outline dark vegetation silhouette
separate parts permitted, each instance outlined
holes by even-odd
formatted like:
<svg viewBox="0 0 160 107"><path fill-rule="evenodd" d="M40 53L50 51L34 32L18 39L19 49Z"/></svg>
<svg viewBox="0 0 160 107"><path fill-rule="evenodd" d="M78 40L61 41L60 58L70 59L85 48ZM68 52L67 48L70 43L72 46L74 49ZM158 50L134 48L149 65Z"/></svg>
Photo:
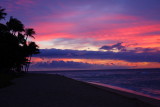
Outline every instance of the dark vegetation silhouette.
<svg viewBox="0 0 160 107"><path fill-rule="evenodd" d="M9 17L11 18L4 24L5 23L1 23L2 20L5 20L7 13L5 13L5 9L4 9L0 7L0 68L0 72L8 73L9 72L27 72L30 64L31 62L31 58L33 54L38 54L39 52L38 46L35 42L27 40L30 37L34 38L35 33L36 34L33 28L25 28L22 22L19 20L13 17Z"/></svg>

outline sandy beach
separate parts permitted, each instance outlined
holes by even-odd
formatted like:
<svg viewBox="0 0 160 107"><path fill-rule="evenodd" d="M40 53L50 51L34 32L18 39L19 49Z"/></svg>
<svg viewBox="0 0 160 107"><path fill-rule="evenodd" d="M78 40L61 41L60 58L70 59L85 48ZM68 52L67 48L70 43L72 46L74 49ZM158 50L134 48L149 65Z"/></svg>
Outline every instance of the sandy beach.
<svg viewBox="0 0 160 107"><path fill-rule="evenodd" d="M154 106L147 102L144 102L136 98L130 97L129 96L118 93L109 90L112 90L110 89L107 90L93 85L79 81L74 80L63 76L58 75L44 74L27 74L24 76L13 80L13 85L3 88L0 89L0 107L150 107Z"/></svg>

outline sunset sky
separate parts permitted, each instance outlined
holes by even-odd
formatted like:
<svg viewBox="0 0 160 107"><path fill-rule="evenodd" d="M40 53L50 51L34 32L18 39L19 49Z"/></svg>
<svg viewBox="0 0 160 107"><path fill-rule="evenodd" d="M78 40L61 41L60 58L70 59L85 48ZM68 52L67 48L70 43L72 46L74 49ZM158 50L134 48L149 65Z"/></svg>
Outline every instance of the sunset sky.
<svg viewBox="0 0 160 107"><path fill-rule="evenodd" d="M22 21L26 27L30 27L35 29L36 33L34 41L40 46L41 54L35 56L32 60L33 61L30 70L53 70L88 69L110 69L143 68L160 68L160 0L0 0L0 6L6 9L7 14L6 22L10 15Z"/></svg>

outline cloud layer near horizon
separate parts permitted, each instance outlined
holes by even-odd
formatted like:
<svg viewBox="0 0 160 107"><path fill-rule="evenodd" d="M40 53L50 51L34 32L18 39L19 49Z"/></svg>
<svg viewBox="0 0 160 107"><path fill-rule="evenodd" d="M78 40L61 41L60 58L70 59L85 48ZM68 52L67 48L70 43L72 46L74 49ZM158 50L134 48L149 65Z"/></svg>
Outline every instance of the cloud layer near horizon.
<svg viewBox="0 0 160 107"><path fill-rule="evenodd" d="M151 49L145 48L147 49L141 48L137 48L137 49L124 52L115 52L109 51L105 52L99 51L94 51L78 50L71 50L67 49L69 50L55 49L41 49L41 53L42 54L36 55L36 57L53 58L71 58L76 59L74 58L81 59L103 59L120 60L124 60L130 62L160 62L160 50Z"/></svg>
<svg viewBox="0 0 160 107"><path fill-rule="evenodd" d="M131 68L127 66L108 65L94 64L85 63L81 62L67 61L53 61L49 63L45 62L40 62L33 64L32 64L30 69L33 70L37 70L35 71L40 70L88 70L103 69L120 69Z"/></svg>
<svg viewBox="0 0 160 107"><path fill-rule="evenodd" d="M145 67L152 68L156 68L160 66L160 58L159 53L160 55L160 51L159 49L147 48L136 48L133 50L129 50L117 52L109 51L104 52L102 51L94 51L78 50L74 50L50 49L41 49L41 54L34 56L33 62L31 66L31 70L76 70L80 69L82 70L89 69L87 70L96 69L117 69L136 68L147 68ZM109 45L107 48L108 49ZM114 46L109 46L112 47Z"/></svg>

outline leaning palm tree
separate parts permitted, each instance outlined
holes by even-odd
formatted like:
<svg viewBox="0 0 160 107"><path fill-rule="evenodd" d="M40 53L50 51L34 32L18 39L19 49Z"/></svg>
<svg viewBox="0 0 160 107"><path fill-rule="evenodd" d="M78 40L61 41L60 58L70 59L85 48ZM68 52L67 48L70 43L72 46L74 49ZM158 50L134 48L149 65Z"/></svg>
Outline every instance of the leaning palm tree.
<svg viewBox="0 0 160 107"><path fill-rule="evenodd" d="M34 38L33 34L34 36L36 33L33 28L26 28L25 30L26 40L27 42L28 37L30 37Z"/></svg>
<svg viewBox="0 0 160 107"><path fill-rule="evenodd" d="M4 12L5 10L5 9L0 7L0 20L3 19L5 19L5 16L8 14Z"/></svg>

